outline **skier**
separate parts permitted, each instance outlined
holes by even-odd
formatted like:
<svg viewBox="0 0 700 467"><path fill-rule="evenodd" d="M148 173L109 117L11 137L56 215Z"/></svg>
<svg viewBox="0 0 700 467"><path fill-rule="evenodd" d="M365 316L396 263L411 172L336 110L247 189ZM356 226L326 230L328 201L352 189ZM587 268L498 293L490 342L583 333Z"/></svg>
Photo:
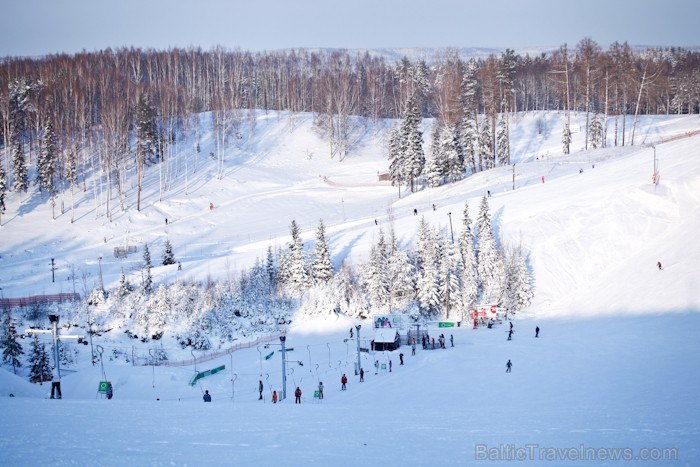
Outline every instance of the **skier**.
<svg viewBox="0 0 700 467"><path fill-rule="evenodd" d="M399 358L400 356L400 365L403 365L404 363L403 359L404 355L403 353L400 353Z"/></svg>
<svg viewBox="0 0 700 467"><path fill-rule="evenodd" d="M544 174L541 178L543 185L545 183L545 179Z"/></svg>
<svg viewBox="0 0 700 467"><path fill-rule="evenodd" d="M353 330L351 327L349 331L350 335L350 338L353 338Z"/></svg>
<svg viewBox="0 0 700 467"><path fill-rule="evenodd" d="M451 346L452 347L454 347L454 341L452 333L450 336Z"/></svg>
<svg viewBox="0 0 700 467"><path fill-rule="evenodd" d="M278 397L276 391L277 390L274 390L272 396L272 400L273 404L277 403Z"/></svg>
<svg viewBox="0 0 700 467"><path fill-rule="evenodd" d="M536 330L535 330L536 332L535 337L537 338L539 334L540 329L538 328L540 327L536 326Z"/></svg>
<svg viewBox="0 0 700 467"><path fill-rule="evenodd" d="M258 388L259 392L259 400L263 400L263 384L261 380L260 379Z"/></svg>
<svg viewBox="0 0 700 467"><path fill-rule="evenodd" d="M417 216L418 211L416 210L418 209L414 208L414 216Z"/></svg>
<svg viewBox="0 0 700 467"><path fill-rule="evenodd" d="M302 392L300 388L298 386L295 391L295 404L300 404L301 402L301 398Z"/></svg>
<svg viewBox="0 0 700 467"><path fill-rule="evenodd" d="M319 398L322 399L323 399L323 391L324 387L322 382L319 382L318 388L319 392Z"/></svg>
<svg viewBox="0 0 700 467"><path fill-rule="evenodd" d="M378 373L379 368L379 364L378 360L376 360L374 365L375 367L375 375L379 374Z"/></svg>
<svg viewBox="0 0 700 467"><path fill-rule="evenodd" d="M662 270L663 269L661 263L659 262L661 261L657 262L657 266L659 270Z"/></svg>
<svg viewBox="0 0 700 467"><path fill-rule="evenodd" d="M508 324L510 324L510 329L512 332L513 326L513 325L512 321Z"/></svg>
<svg viewBox="0 0 700 467"><path fill-rule="evenodd" d="M392 370L392 362L393 361L389 360L389 372L393 371Z"/></svg>
<svg viewBox="0 0 700 467"><path fill-rule="evenodd" d="M510 360L509 359L506 365L507 369L506 372L509 373L511 372L512 364Z"/></svg>
<svg viewBox="0 0 700 467"><path fill-rule="evenodd" d="M415 340L414 340L412 344L412 355L415 356L416 347Z"/></svg>
<svg viewBox="0 0 700 467"><path fill-rule="evenodd" d="M510 330L509 331L507 340L512 340L513 329L512 331L512 329Z"/></svg>
<svg viewBox="0 0 700 467"><path fill-rule="evenodd" d="M106 395L108 400L112 398L113 396L113 387L111 382L108 382L108 390Z"/></svg>
<svg viewBox="0 0 700 467"><path fill-rule="evenodd" d="M360 382L364 382L364 372L363 368L360 368Z"/></svg>
<svg viewBox="0 0 700 467"><path fill-rule="evenodd" d="M211 396L208 391L209 390L205 390L203 397L204 402L211 402Z"/></svg>
<svg viewBox="0 0 700 467"><path fill-rule="evenodd" d="M55 398L54 395L56 391L58 395L58 399L62 399L61 386L61 378L59 370L56 367L52 367L52 379L51 394L50 398L53 399Z"/></svg>
<svg viewBox="0 0 700 467"><path fill-rule="evenodd" d="M182 270L181 262L178 261L178 270Z"/></svg>
<svg viewBox="0 0 700 467"><path fill-rule="evenodd" d="M422 338L422 348L425 349L426 347L426 339L425 334Z"/></svg>
<svg viewBox="0 0 700 467"><path fill-rule="evenodd" d="M341 390L346 390L347 378L345 374L344 373L341 379L341 383L342 385Z"/></svg>

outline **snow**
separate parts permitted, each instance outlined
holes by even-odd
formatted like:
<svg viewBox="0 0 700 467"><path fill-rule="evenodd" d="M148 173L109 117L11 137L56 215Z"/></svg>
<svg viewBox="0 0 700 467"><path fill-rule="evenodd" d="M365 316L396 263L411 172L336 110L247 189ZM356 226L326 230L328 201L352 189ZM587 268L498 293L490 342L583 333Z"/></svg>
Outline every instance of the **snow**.
<svg viewBox="0 0 700 467"><path fill-rule="evenodd" d="M287 245L292 218L299 224L305 241L312 241L319 217L323 219L335 268L345 259L358 265L365 260L380 226L388 226L391 217L400 245L411 245L422 215L433 226L449 229L449 212L456 229L466 200L474 217L481 198L490 189L489 202L498 241L524 245L536 284L532 305L515 317L513 341L507 341L507 327L429 329L430 336L446 333L447 349L404 351L405 366L398 365L397 353L361 353L365 383L354 372L357 342L349 337L349 328L361 323L360 338L369 341L374 332L371 322L356 322L340 315L295 319L287 334L287 400L271 405L271 390L282 391L280 341L240 350L216 359L183 366L131 366L107 357L93 367L83 356L63 374L63 400L46 399L51 384L33 385L12 374L6 364L0 372L0 451L5 465L329 465L438 465L473 464L481 450L501 458L487 465L514 465L506 459L511 450L533 446L535 458L523 460L522 465L619 465L619 461L590 459L574 462L540 460L548 448L631 448L636 456L644 448L675 448L679 459L647 463L651 465L699 465L699 380L693 369L699 348L695 330L700 326L700 244L700 153L698 116L641 117L633 146L583 151L581 116L574 117L572 154L562 157L560 140L564 116L556 112L519 114L511 121L513 166L496 168L454 184L410 194L377 179L388 167L384 147L385 130L366 132L346 158L329 157L326 143L313 132L310 116L259 113L253 138L227 148L224 179L215 179L216 160L206 159L214 140L204 133L196 177L180 177L159 201L158 183L148 186L142 211L115 212L111 223L95 205L91 189L81 194L73 225L68 210L52 221L50 204L9 195L0 230L3 297L74 291L67 274L71 263L87 274L90 288L101 273L106 287L116 287L122 270L129 274L142 257L114 258L112 248L128 243L147 244L156 259L167 236L184 270L162 265L153 269L156 282L182 277L225 277L263 257L269 245ZM106 401L97 392L99 381L112 381L115 397ZM189 385L195 373L222 365L227 369ZM392 370L374 374L372 362L392 359ZM326 385L323 402L311 397L320 379ZM657 157L661 183L651 184L653 157ZM105 335L103 344L131 346L132 342ZM304 392L303 403L295 406L292 393L297 384ZM56 282L51 282L50 258L57 260ZM263 380L265 401L258 401L257 381ZM183 360L204 355L186 351L176 354ZM193 159L191 141L178 146ZM347 392L339 389L343 372L349 379ZM212 404L201 402L204 388L212 394ZM507 359L513 362L512 374L504 373Z"/></svg>

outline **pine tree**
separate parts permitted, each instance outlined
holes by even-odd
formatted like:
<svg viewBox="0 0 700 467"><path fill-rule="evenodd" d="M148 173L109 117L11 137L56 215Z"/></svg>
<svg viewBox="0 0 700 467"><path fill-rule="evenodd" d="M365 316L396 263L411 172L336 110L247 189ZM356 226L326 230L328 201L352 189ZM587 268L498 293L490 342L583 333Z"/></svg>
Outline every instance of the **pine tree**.
<svg viewBox="0 0 700 467"><path fill-rule="evenodd" d="M568 122L564 124L564 125L562 137L563 149L563 154L569 154L570 152L571 138L571 133Z"/></svg>
<svg viewBox="0 0 700 467"><path fill-rule="evenodd" d="M333 268L327 242L325 236L325 227L322 220L320 220L316 233L315 255L314 262L312 267L314 280L318 283L326 283L332 279L333 273Z"/></svg>
<svg viewBox="0 0 700 467"><path fill-rule="evenodd" d="M12 143L12 162L14 182L13 187L14 191L19 192L27 192L29 185L28 171L27 169L25 157L23 151L21 142L17 141Z"/></svg>
<svg viewBox="0 0 700 467"><path fill-rule="evenodd" d="M473 174L477 172L476 161L478 138L476 122L470 109L465 108L465 113L462 121L461 142L464 160L465 169L470 170L468 171Z"/></svg>
<svg viewBox="0 0 700 467"><path fill-rule="evenodd" d="M589 130L590 144L591 148L595 149L601 146L603 135L603 127L598 113L595 113L591 122Z"/></svg>
<svg viewBox="0 0 700 467"><path fill-rule="evenodd" d="M137 210L140 210L141 195L144 172L144 167L152 164L156 162L157 139L157 130L155 122L155 112L148 101L147 96L141 95L137 104L136 113L136 150L137 172Z"/></svg>
<svg viewBox="0 0 700 467"><path fill-rule="evenodd" d="M525 256L521 248L517 248L510 253L507 261L506 280L506 291L504 304L509 311L516 311L525 308L530 305L533 294L532 289L530 273L527 267Z"/></svg>
<svg viewBox="0 0 700 467"><path fill-rule="evenodd" d="M461 310L461 294L462 261L457 246L451 242L447 242L445 236L440 236L443 251L442 258L440 265L440 298L445 318L449 319Z"/></svg>
<svg viewBox="0 0 700 467"><path fill-rule="evenodd" d="M51 376L51 367L49 354L46 349L44 343L39 341L38 337L35 333L31 342L31 347L29 359L29 364L30 368L29 373L30 382L38 382L41 384L45 381L49 381Z"/></svg>
<svg viewBox="0 0 700 467"><path fill-rule="evenodd" d="M392 309L401 309L409 303L413 299L415 287L414 282L415 272L413 267L406 252L398 247L393 228L390 233L390 239L388 243L389 250L387 262L387 269L389 285L390 300L390 305Z"/></svg>
<svg viewBox="0 0 700 467"><path fill-rule="evenodd" d="M463 223L459 241L459 247L463 263L462 268L462 303L464 307L473 306L477 304L478 292L478 276L477 263L474 244L474 238L471 227L471 220L469 216L469 210L468 203L465 202L463 217Z"/></svg>
<svg viewBox="0 0 700 467"><path fill-rule="evenodd" d="M510 152L507 113L502 113L498 123L497 137L497 145L498 161L500 165L510 165Z"/></svg>
<svg viewBox="0 0 700 467"><path fill-rule="evenodd" d="M405 157L405 143L401 135L401 125L397 125L391 129L389 139L388 158L390 161L389 169L392 182L392 185L399 185L400 187L402 181L405 182L409 177L405 172L406 168Z"/></svg>
<svg viewBox="0 0 700 467"><path fill-rule="evenodd" d="M166 239L164 247L164 252L162 258L162 265L171 265L176 263L176 261L173 252L172 246L169 240L170 239Z"/></svg>
<svg viewBox="0 0 700 467"><path fill-rule="evenodd" d="M404 113L401 131L401 137L403 140L403 147L404 151L403 160L405 166L403 172L410 178L411 186L411 191L415 192L415 181L422 173L425 163L425 157L422 145L422 132L420 131L421 117L420 111L415 97L410 97L407 102Z"/></svg>
<svg viewBox="0 0 700 467"><path fill-rule="evenodd" d="M502 272L502 264L495 237L494 237L487 197L483 196L477 220L478 232L477 238L479 251L477 268L481 290L481 299L487 303L495 303L499 298L503 283Z"/></svg>
<svg viewBox="0 0 700 467"><path fill-rule="evenodd" d="M440 281L439 272L439 259L437 248L436 235L428 225L424 218L421 218L417 234L417 246L415 254L416 258L416 293L419 305L426 316L438 316L441 304L439 290Z"/></svg>
<svg viewBox="0 0 700 467"><path fill-rule="evenodd" d="M480 170L487 170L495 167L492 141L491 128L488 118L484 118L479 136L479 156Z"/></svg>
<svg viewBox="0 0 700 467"><path fill-rule="evenodd" d="M153 283L153 279L151 269L152 269L152 265L150 252L146 243L144 246L143 259L144 261L142 269L143 279L143 288L147 293L152 291Z"/></svg>
<svg viewBox="0 0 700 467"><path fill-rule="evenodd" d="M443 167L446 163L441 158L439 139L439 132L438 127L435 127L433 134L431 149L431 157L426 162L423 172L423 178L429 187L435 188L441 185L443 177Z"/></svg>
<svg viewBox="0 0 700 467"><path fill-rule="evenodd" d="M308 269L304 247L301 237L300 231L295 221L293 219L290 229L292 239L287 253L283 258L280 268L280 276L288 292L293 296L300 296L311 286L311 280Z"/></svg>
<svg viewBox="0 0 700 467"><path fill-rule="evenodd" d="M464 174L464 156L457 134L456 128L449 125L444 125L440 128L439 137L439 151L441 155L441 159L444 160L443 175L450 178L451 183L461 179Z"/></svg>
<svg viewBox="0 0 700 467"><path fill-rule="evenodd" d="M3 322L3 331L2 340L0 340L0 346L2 349L2 359L3 363L12 365L15 375L18 367L22 366L18 357L24 353L21 345L18 340L18 334L15 326L14 321L9 310L6 310Z"/></svg>
<svg viewBox="0 0 700 467"><path fill-rule="evenodd" d="M52 122L48 119L43 131L41 150L37 162L37 171L35 183L39 186L40 191L48 193L52 197L56 194L56 188L54 178L56 169L57 147L57 141Z"/></svg>

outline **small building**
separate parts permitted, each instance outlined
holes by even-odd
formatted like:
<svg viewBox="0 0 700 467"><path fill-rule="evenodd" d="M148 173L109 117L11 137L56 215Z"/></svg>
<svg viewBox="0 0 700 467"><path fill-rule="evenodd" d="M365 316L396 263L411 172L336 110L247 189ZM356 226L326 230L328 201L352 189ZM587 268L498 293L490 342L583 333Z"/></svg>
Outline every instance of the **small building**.
<svg viewBox="0 0 700 467"><path fill-rule="evenodd" d="M400 346L400 335L398 331L391 329L385 329L378 329L375 333L373 344L373 350L378 351L392 351L398 349Z"/></svg>

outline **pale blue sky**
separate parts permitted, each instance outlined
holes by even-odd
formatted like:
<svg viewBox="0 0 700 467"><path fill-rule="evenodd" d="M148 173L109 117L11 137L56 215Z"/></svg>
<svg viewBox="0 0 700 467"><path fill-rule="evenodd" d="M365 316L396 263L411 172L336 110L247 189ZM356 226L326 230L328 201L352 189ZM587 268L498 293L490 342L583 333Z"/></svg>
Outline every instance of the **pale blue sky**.
<svg viewBox="0 0 700 467"><path fill-rule="evenodd" d="M215 45L254 51L302 47L364 48L435 47L508 47L513 48L558 46L566 42L571 48L584 37L590 37L604 47L615 41L628 42L632 45L700 46L700 0L448 0L244 0L0 0L0 56L33 56L62 52L71 53L123 46L163 49L193 45L208 49Z"/></svg>

